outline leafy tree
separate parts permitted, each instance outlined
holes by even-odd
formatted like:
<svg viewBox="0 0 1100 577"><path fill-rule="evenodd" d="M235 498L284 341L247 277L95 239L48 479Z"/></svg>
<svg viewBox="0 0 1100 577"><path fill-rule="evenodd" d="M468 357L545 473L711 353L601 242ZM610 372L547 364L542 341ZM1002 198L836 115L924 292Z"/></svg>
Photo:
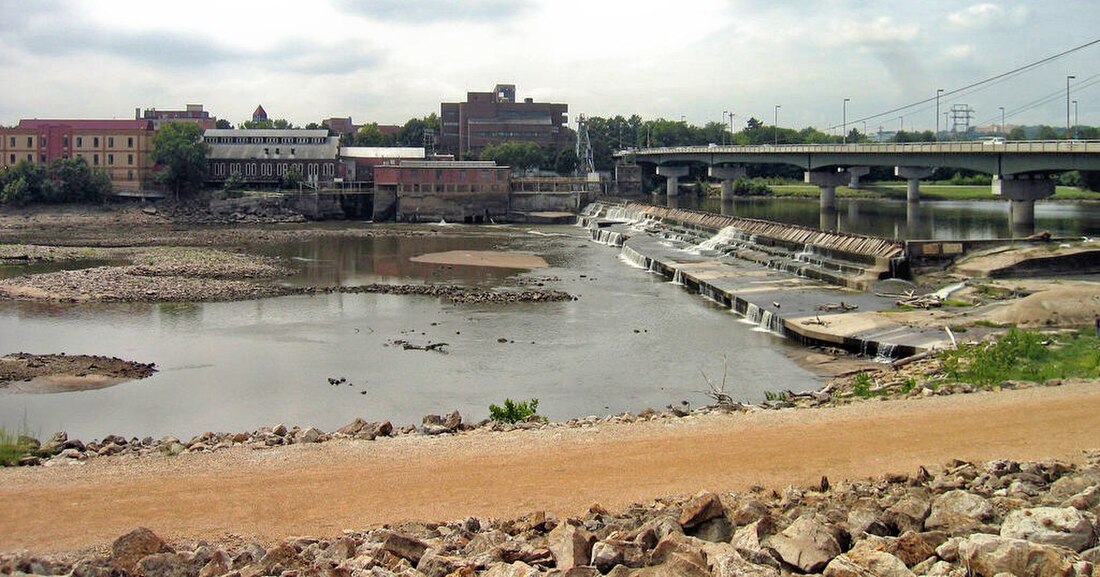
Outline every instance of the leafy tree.
<svg viewBox="0 0 1100 577"><path fill-rule="evenodd" d="M1060 140L1064 135L1048 125L1040 125L1035 136L1035 140Z"/></svg>
<svg viewBox="0 0 1100 577"><path fill-rule="evenodd" d="M377 123L370 123L361 127L355 137L354 146L371 147L381 147L392 146L396 143L394 137L381 132Z"/></svg>
<svg viewBox="0 0 1100 577"><path fill-rule="evenodd" d="M316 122L311 122L306 124L304 128L308 130L327 129L328 127L323 125Z"/></svg>
<svg viewBox="0 0 1100 577"><path fill-rule="evenodd" d="M20 177L8 181L0 190L0 202L16 206L23 206L31 201L31 194L29 185L24 177Z"/></svg>
<svg viewBox="0 0 1100 577"><path fill-rule="evenodd" d="M1017 126L1012 129L1007 136L1007 140L1026 140L1027 138L1026 132L1023 127Z"/></svg>
<svg viewBox="0 0 1100 577"><path fill-rule="evenodd" d="M571 174L576 171L579 161L576 155L575 150L564 148L557 153L553 169L557 173L562 175Z"/></svg>
<svg viewBox="0 0 1100 577"><path fill-rule="evenodd" d="M189 192L202 186L207 170L207 156L209 147L202 139L203 130L199 125L191 123L168 123L160 127L153 138L153 160L161 167L154 178L158 183L166 185L173 189L178 199L181 192Z"/></svg>
<svg viewBox="0 0 1100 577"><path fill-rule="evenodd" d="M294 125L285 119L265 119L261 120L249 120L240 124L240 129L292 129L296 128Z"/></svg>
<svg viewBox="0 0 1100 577"><path fill-rule="evenodd" d="M405 123L398 132L396 136L396 143L401 146L412 147L419 147L424 146L424 136L425 132L434 132L437 136L439 132L439 117L434 113L422 118L412 118Z"/></svg>
<svg viewBox="0 0 1100 577"><path fill-rule="evenodd" d="M1079 186L1083 189L1098 192L1100 192L1100 171L1080 171L1080 182Z"/></svg>
<svg viewBox="0 0 1100 577"><path fill-rule="evenodd" d="M227 120L223 119L218 119L215 124L215 128L220 129L232 129L233 127L231 123Z"/></svg>
<svg viewBox="0 0 1100 577"><path fill-rule="evenodd" d="M103 169L92 170L83 157L69 159L61 158L53 160L47 168L47 177L50 185L43 188L42 194L44 202L94 202L103 200L110 192L112 187L109 176Z"/></svg>
<svg viewBox="0 0 1100 577"><path fill-rule="evenodd" d="M303 181L303 176L301 171L297 164L292 164L282 178L281 183L282 188L289 189L297 188L299 184Z"/></svg>
<svg viewBox="0 0 1100 577"><path fill-rule="evenodd" d="M228 197L239 197L238 191L244 188L247 181L239 171L234 171L229 174L223 184L223 189L227 194Z"/></svg>
<svg viewBox="0 0 1100 577"><path fill-rule="evenodd" d="M481 160L494 160L498 165L509 166L515 171L525 171L543 166L545 157L542 150L537 144L525 142L513 142L512 141L486 146L480 156Z"/></svg>

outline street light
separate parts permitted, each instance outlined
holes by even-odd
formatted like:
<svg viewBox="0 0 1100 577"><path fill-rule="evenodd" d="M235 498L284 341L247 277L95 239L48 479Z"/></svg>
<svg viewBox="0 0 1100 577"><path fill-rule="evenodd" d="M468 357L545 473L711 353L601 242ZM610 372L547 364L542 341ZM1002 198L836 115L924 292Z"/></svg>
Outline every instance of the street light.
<svg viewBox="0 0 1100 577"><path fill-rule="evenodd" d="M734 144L733 139L735 133L734 130L734 122L735 114L732 112L729 113L730 129L730 144Z"/></svg>
<svg viewBox="0 0 1100 577"><path fill-rule="evenodd" d="M1074 114L1073 121L1073 125L1074 137L1076 140L1079 128L1078 113L1078 103L1077 99L1072 101Z"/></svg>
<svg viewBox="0 0 1100 577"><path fill-rule="evenodd" d="M1066 139L1068 140L1071 138L1070 131L1070 80L1077 78L1073 75L1067 75L1066 80Z"/></svg>
<svg viewBox="0 0 1100 577"><path fill-rule="evenodd" d="M774 145L778 145L778 112L781 107L780 105L774 105Z"/></svg>
<svg viewBox="0 0 1100 577"><path fill-rule="evenodd" d="M936 140L939 141L939 95L945 92L943 88L937 88L936 91Z"/></svg>
<svg viewBox="0 0 1100 577"><path fill-rule="evenodd" d="M1000 133L1005 136L1005 109L1003 106L999 108L1001 114L1001 118Z"/></svg>
<svg viewBox="0 0 1100 577"><path fill-rule="evenodd" d="M850 100L850 98L843 98L843 112L842 135L842 143L846 144L847 131L846 126L846 114L847 104Z"/></svg>
<svg viewBox="0 0 1100 577"><path fill-rule="evenodd" d="M729 111L723 111L723 125L724 125L726 117L730 114ZM726 145L726 141L725 132L723 129L722 143ZM732 119L731 121L731 127L732 125Z"/></svg>

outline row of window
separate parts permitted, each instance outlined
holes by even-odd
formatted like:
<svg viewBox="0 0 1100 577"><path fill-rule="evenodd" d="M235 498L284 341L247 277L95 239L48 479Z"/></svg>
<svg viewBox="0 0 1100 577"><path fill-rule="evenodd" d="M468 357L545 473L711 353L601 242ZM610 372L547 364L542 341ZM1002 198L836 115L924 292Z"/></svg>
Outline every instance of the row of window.
<svg viewBox="0 0 1100 577"><path fill-rule="evenodd" d="M464 184L457 185L453 184L441 185L443 184L403 184L398 187L399 192L405 193L503 193L507 191L505 186L501 184L478 185Z"/></svg>
<svg viewBox="0 0 1100 577"><path fill-rule="evenodd" d="M254 177L258 174L262 177L271 178L284 175L289 171L291 166L295 166L303 174L307 176L314 176L335 177L335 163L295 163L217 162L211 164L212 175L217 178L223 178L235 172L247 177Z"/></svg>
<svg viewBox="0 0 1100 577"><path fill-rule="evenodd" d="M115 154L106 154L106 166L115 166ZM92 156L92 166L99 166L101 157L98 153ZM134 154L127 154L126 165L133 166L134 162ZM13 153L9 155L9 162L12 166L17 163L16 154ZM27 154L26 161L34 163L34 154ZM47 156L43 153L40 158L43 164L47 162ZM78 153L76 156L83 159L83 154ZM68 155L63 155L62 158L68 158Z"/></svg>
<svg viewBox="0 0 1100 577"><path fill-rule="evenodd" d="M323 137L250 137L237 136L233 137L205 137L205 141L209 144L326 144L327 138Z"/></svg>
<svg viewBox="0 0 1100 577"><path fill-rule="evenodd" d="M505 178L505 170L498 170L480 169L480 178L474 178L470 180L485 182L493 180L494 172L496 181L503 181ZM434 176L434 180L442 180L445 172L443 169L424 169L424 176L429 177ZM459 182L465 182L469 176L476 176L472 170L455 170L456 178ZM407 169L407 173L410 178L415 180L421 177L420 169L415 168Z"/></svg>
<svg viewBox="0 0 1100 577"><path fill-rule="evenodd" d="M47 135L40 135L38 146L42 148L47 147ZM115 137L109 135L106 139L107 148L111 148L115 147ZM84 147L84 136L75 136L76 148ZM99 136L93 136L91 140L93 148L99 148L101 140ZM34 136L26 136L26 147L30 148L34 147ZM17 136L9 136L9 147L13 148L17 146ZM133 148L134 144L134 137L127 137L126 148ZM62 146L66 148L69 147L69 136L66 135L62 137Z"/></svg>

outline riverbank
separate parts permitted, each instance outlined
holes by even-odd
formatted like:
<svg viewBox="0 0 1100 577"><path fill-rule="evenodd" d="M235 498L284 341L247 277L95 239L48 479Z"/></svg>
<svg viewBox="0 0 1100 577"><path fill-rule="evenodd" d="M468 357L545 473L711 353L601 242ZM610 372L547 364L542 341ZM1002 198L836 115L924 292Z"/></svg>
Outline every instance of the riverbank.
<svg viewBox="0 0 1100 577"><path fill-rule="evenodd" d="M543 519L543 530L509 532L489 548L510 540L520 549L546 547L545 536L559 521L573 516L612 548L610 564L652 562L657 539L644 547L631 536L647 522L683 516L691 496L702 490L716 493L722 506L710 505L709 518L679 524L687 533L724 543L767 514L775 524L757 535L763 541L795 525L797 518L817 512L826 526L844 530L855 543L873 538L862 531L892 537L938 531L932 551L949 539L1003 523L1011 512L1045 504L1058 478L1088 473L1082 451L1095 448L1100 392L1093 382L1061 386L959 396L862 403L818 409L720 413L626 423L600 422L577 428L541 428L504 434L488 429L435 436L410 435L373 442L350 439L258 449L241 446L212 453L131 456L87 461L80 465L0 470L0 493L8 514L0 518L0 551L29 550L32 554L67 553L66 559L105 552L112 540L138 526L147 526L181 550L193 551L198 540L237 556L253 540L270 552L286 539L311 537L295 546L295 555L319 539L357 538L356 548L373 541L382 525L427 541L437 556L467 558L462 545L449 549L446 537L469 516L488 529L521 526L521 519ZM933 523L928 514L946 494L961 489L991 503L973 522L940 514ZM1056 507L1082 491L1086 510L1095 507L1087 481L1058 484ZM614 561L622 540L640 546L634 561ZM1066 464L1021 465L1018 461L1053 459ZM934 556L928 553L905 564L912 566ZM755 556L749 562L768 565L766 558ZM1076 559L1059 550L1057 559ZM981 465L995 458L1009 461Z"/></svg>

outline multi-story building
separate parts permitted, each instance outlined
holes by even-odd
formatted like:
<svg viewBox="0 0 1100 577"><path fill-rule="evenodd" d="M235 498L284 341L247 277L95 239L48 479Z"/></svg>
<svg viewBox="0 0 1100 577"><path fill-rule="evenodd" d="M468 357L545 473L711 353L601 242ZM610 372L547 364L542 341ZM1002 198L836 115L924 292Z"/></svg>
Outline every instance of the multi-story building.
<svg viewBox="0 0 1100 577"><path fill-rule="evenodd" d="M139 191L151 187L154 164L152 150L153 123L148 120L111 120L23 119L15 129L0 129L4 145L0 158L0 166L10 166L24 160L35 164L47 164L57 158L84 158L92 169L105 169L116 191Z"/></svg>
<svg viewBox="0 0 1100 577"><path fill-rule="evenodd" d="M155 108L145 109L143 113L140 108L135 110L135 119L152 121L154 129L159 128L164 122L189 122L196 123L204 129L212 129L216 127L217 118L212 116L204 108L202 104L187 104L185 110L159 110Z"/></svg>
<svg viewBox="0 0 1100 577"><path fill-rule="evenodd" d="M564 104L534 102L530 97L516 103L515 94L515 85L496 85L494 92L468 92L466 102L441 103L441 132L439 144L442 151L453 154L460 159L477 158L486 146L510 141L517 142L529 142L548 147L563 148L573 145L567 119L568 105Z"/></svg>
<svg viewBox="0 0 1100 577"><path fill-rule="evenodd" d="M249 184L273 184L279 182L288 171L296 168L304 180L318 184L329 183L342 176L342 168L338 159L339 137L330 135L326 129L211 129L204 132L204 139L210 148L208 155L208 181L212 183L224 182L232 173L239 173Z"/></svg>
<svg viewBox="0 0 1100 577"><path fill-rule="evenodd" d="M436 222L443 220L458 222L480 223L505 217L509 209L510 169L490 161L432 161L402 160L374 167L375 197L375 220L395 219L399 221L424 222Z"/></svg>

